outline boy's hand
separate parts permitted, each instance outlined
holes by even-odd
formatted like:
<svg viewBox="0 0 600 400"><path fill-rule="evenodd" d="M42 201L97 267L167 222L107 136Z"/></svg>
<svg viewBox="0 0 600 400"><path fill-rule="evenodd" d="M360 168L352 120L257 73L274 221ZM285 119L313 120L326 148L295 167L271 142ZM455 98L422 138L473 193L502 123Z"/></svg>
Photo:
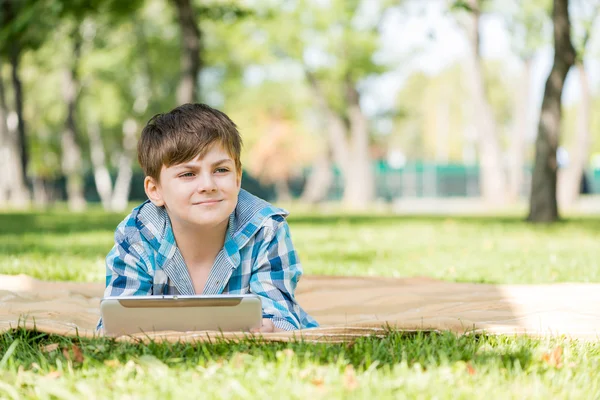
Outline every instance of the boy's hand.
<svg viewBox="0 0 600 400"><path fill-rule="evenodd" d="M261 328L256 328L251 330L252 333L262 333L281 332L285 330L275 327L271 319L265 318L262 319L262 324Z"/></svg>

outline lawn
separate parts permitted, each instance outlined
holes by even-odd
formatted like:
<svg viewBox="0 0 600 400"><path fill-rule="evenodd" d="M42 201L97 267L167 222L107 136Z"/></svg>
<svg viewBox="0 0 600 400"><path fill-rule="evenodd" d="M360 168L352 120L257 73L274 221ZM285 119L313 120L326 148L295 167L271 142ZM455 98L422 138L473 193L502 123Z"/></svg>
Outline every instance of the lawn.
<svg viewBox="0 0 600 400"><path fill-rule="evenodd" d="M522 337L459 337L449 334L406 334L391 331L384 339L364 338L352 344L341 345L240 343L131 345L113 342L107 339L86 340L70 339L31 332L16 331L0 336L0 398L147 398L151 397L172 398L366 398L600 398L600 342L586 343L559 338L541 340ZM373 276L426 276L453 281L505 283L600 282L600 219L576 219L551 226L531 226L516 218L484 218L325 216L304 214L290 217L291 232L306 274ZM123 216L94 210L82 217L61 211L41 213L0 213L0 274L24 273L45 280L104 281L104 256L112 244L113 229Z"/></svg>

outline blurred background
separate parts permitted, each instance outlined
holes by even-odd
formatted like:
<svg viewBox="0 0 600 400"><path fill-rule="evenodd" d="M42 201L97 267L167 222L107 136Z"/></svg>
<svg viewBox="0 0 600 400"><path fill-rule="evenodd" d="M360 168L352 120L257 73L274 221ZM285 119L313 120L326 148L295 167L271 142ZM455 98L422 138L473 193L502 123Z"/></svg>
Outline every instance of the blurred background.
<svg viewBox="0 0 600 400"><path fill-rule="evenodd" d="M554 61L552 0L205 0L0 0L0 208L48 208L60 203L77 212L96 204L109 211L125 212L130 203L144 200L143 175L136 158L136 141L148 118L187 102L203 102L224 111L238 124L243 138L244 188L268 200L296 204L335 204L351 209L364 210L376 207L402 212L429 206L430 213L444 207L473 212L476 207L526 207L529 201L544 88ZM562 89L562 118L551 156L558 169L557 199L562 209L575 208L586 197L591 205L600 190L600 4L599 0L569 0L570 36L576 56Z"/></svg>

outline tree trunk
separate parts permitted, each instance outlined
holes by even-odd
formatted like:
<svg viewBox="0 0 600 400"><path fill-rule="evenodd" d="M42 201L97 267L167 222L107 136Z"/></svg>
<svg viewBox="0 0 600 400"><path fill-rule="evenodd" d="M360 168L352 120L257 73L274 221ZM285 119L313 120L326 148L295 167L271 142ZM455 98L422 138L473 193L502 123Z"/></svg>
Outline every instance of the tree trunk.
<svg viewBox="0 0 600 400"><path fill-rule="evenodd" d="M350 147L347 138L348 137L346 124L340 116L330 107L318 81L313 74L305 69L305 74L319 106L325 116L326 124L327 136L326 140L333 156L334 161L343 174L348 173L348 166L350 158Z"/></svg>
<svg viewBox="0 0 600 400"><path fill-rule="evenodd" d="M177 10L178 18L180 29L182 47L181 52L181 74L179 86L177 90L177 102L181 104L195 102L198 97L198 79L201 68L201 61L200 57L201 47L201 32L195 19L195 14L190 0L172 0Z"/></svg>
<svg viewBox="0 0 600 400"><path fill-rule="evenodd" d="M123 130L123 151L119 158L118 174L116 179L111 202L111 210L120 212L125 210L128 204L132 175L132 164L136 147L136 138L135 134L137 126L132 119L129 123L125 122Z"/></svg>
<svg viewBox="0 0 600 400"><path fill-rule="evenodd" d="M469 4L472 10L472 21L469 30L469 37L471 45L470 60L472 72L471 76L474 104L474 118L478 131L478 142L481 192L484 199L489 203L500 204L505 201L506 191L506 182L502 159L502 153L492 110L486 97L482 64L480 52L480 34L479 30L480 12L478 0L469 0Z"/></svg>
<svg viewBox="0 0 600 400"><path fill-rule="evenodd" d="M553 13L554 39L554 62L545 86L543 101L535 147L536 151L531 190L529 221L536 222L552 222L559 219L556 188L557 184L557 166L556 153L559 141L561 114L561 99L563 87L568 71L575 61L575 51L571 42L568 0L554 0Z"/></svg>
<svg viewBox="0 0 600 400"><path fill-rule="evenodd" d="M348 164L348 170L344 177L345 188L344 191L343 203L351 209L365 209L373 199L375 194L374 174L372 170L371 159L369 152L369 137L368 120L360 108L359 99L359 94L352 82L346 82L346 98L348 109L348 114L350 123L351 141L351 158L352 162Z"/></svg>
<svg viewBox="0 0 600 400"><path fill-rule="evenodd" d="M120 212L125 210L127 206L129 198L132 175L132 156L124 153L119 157L119 171L116 179L111 202L111 210Z"/></svg>
<svg viewBox="0 0 600 400"><path fill-rule="evenodd" d="M301 196L301 200L306 203L313 204L319 203L326 200L329 189L333 181L333 174L331 169L331 165L329 153L329 146L325 145L325 149L317 157L313 163L312 171L307 180Z"/></svg>
<svg viewBox="0 0 600 400"><path fill-rule="evenodd" d="M88 135L90 142L90 151L92 164L94 172L94 178L96 189L100 198L104 210L110 210L111 206L112 192L112 182L109 171L106 164L106 160L104 146L101 139L100 128L97 121L90 121L88 124Z"/></svg>
<svg viewBox="0 0 600 400"><path fill-rule="evenodd" d="M8 200L11 184L14 174L12 171L11 158L10 152L11 142L9 135L8 128L6 124L6 114L7 116L3 81L0 74L0 171L3 171L0 175L0 208L4 206ZM0 70L2 65L0 60Z"/></svg>
<svg viewBox="0 0 600 400"><path fill-rule="evenodd" d="M18 124L17 129L18 135L16 143L19 153L21 166L18 171L22 174L22 180L25 184L25 188L27 188L27 182L28 150L25 125L23 114L23 93L21 80L19 74L19 69L21 53L21 44L13 38L8 38L9 42L7 46L10 64L11 64L11 78L13 87L15 103L15 109L18 119ZM4 18L3 19L6 24L15 20L16 16L11 4L11 0L2 2ZM27 190L27 197L29 198L28 188Z"/></svg>
<svg viewBox="0 0 600 400"><path fill-rule="evenodd" d="M92 163L94 170L94 178L97 191L104 209L108 211L115 211L120 212L126 209L129 199L131 180L133 175L132 168L132 164L135 151L136 140L135 133L136 129L135 125L124 124L124 133L121 156L119 156L118 173L115 181L114 188L107 165L104 149L100 134L100 128L96 122L91 122L88 127L88 133L90 140L90 147Z"/></svg>
<svg viewBox="0 0 600 400"><path fill-rule="evenodd" d="M70 67L66 67L63 73L63 98L67 106L67 116L61 140L62 156L62 169L67 181L67 198L69 210L74 211L83 211L86 207L86 203L84 195L84 182L83 177L81 148L78 141L77 128L75 118L79 88L80 85L77 74L77 67L80 55L81 39L76 28L73 36L74 44L74 58Z"/></svg>
<svg viewBox="0 0 600 400"><path fill-rule="evenodd" d="M335 161L341 171L344 178L344 188L343 203L351 209L365 209L373 199L375 192L374 179L369 151L369 138L368 121L360 107L359 94L353 83L349 81L345 82L345 95L348 112L348 125L341 116L332 109L327 100L316 77L305 69L305 74L317 101L326 116L328 135L328 141Z"/></svg>
<svg viewBox="0 0 600 400"><path fill-rule="evenodd" d="M312 199L320 197L324 200L333 182L333 174L331 168L331 157L336 166L340 169L342 176L346 177L349 173L350 148L347 138L347 127L343 119L330 107L319 83L315 76L305 68L305 74L317 102L325 118L325 127L327 134L325 146L326 150L322 160L318 160L318 163L314 171L319 174L314 177L314 183L309 181ZM323 186L317 187L317 182Z"/></svg>
<svg viewBox="0 0 600 400"><path fill-rule="evenodd" d="M573 150L567 167L563 170L559 170L558 177L558 203L561 208L572 206L579 196L581 182L585 168L589 155L589 148L591 144L590 122L591 106L591 98L588 74L585 69L583 62L578 62L577 67L579 75L581 95L581 102L578 110L577 125L577 135Z"/></svg>
<svg viewBox="0 0 600 400"><path fill-rule="evenodd" d="M289 185L285 178L282 177L275 180L274 185L277 201L284 202L288 202L292 200L292 197Z"/></svg>
<svg viewBox="0 0 600 400"><path fill-rule="evenodd" d="M43 208L47 207L51 200L51 196L49 192L44 178L39 177L35 177L32 179L33 199L34 202L38 208Z"/></svg>
<svg viewBox="0 0 600 400"><path fill-rule="evenodd" d="M28 158L29 160L27 141L23 111L23 95L21 79L19 75L20 51L19 46L13 43L10 57L12 69L12 82L15 99L15 108L18 119L17 134L18 132L17 144L19 151L21 166L20 171L22 175L22 179L25 184L28 182L27 175Z"/></svg>
<svg viewBox="0 0 600 400"><path fill-rule="evenodd" d="M523 173L525 150L525 141L529 128L528 116L530 100L530 86L532 63L532 58L524 59L523 74L516 92L516 97L514 100L514 112L515 118L512 131L509 156L509 185L508 192L510 201L515 202L520 198L523 181Z"/></svg>
<svg viewBox="0 0 600 400"><path fill-rule="evenodd" d="M3 80L0 75L0 166L2 173L0 176L0 203L7 203L16 208L24 208L28 206L30 196L26 184L22 170L22 155L17 132L11 132L6 124L8 112ZM0 68L2 63L0 59Z"/></svg>
<svg viewBox="0 0 600 400"><path fill-rule="evenodd" d="M3 171L0 175L0 208L4 207L4 206L8 200L9 191L11 186L11 181L13 176L12 167L10 160L10 152L11 142L6 121L7 112L6 111L6 105L4 89L4 84L0 73L0 171ZM2 63L0 59L0 71L2 68Z"/></svg>

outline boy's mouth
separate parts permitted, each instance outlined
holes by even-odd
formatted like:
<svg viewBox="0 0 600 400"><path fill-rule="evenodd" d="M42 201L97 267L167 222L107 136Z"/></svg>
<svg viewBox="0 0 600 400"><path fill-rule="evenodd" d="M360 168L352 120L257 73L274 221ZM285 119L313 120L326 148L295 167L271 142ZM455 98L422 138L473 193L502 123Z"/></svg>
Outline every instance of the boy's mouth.
<svg viewBox="0 0 600 400"><path fill-rule="evenodd" d="M193 203L193 205L211 205L216 204L221 202L223 200L205 200L207 201L196 202L198 203Z"/></svg>

